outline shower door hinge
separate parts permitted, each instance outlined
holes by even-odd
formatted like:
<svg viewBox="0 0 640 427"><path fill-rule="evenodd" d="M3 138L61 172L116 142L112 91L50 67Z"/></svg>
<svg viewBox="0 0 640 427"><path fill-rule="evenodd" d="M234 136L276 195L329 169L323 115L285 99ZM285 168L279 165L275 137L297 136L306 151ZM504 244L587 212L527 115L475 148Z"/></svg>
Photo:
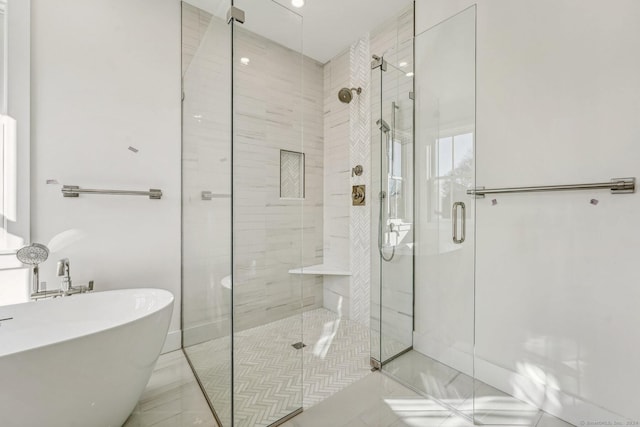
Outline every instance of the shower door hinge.
<svg viewBox="0 0 640 427"><path fill-rule="evenodd" d="M371 63L371 68L372 70L377 68L380 67L382 71L387 71L387 61L380 57L376 55L372 55L373 59Z"/></svg>
<svg viewBox="0 0 640 427"><path fill-rule="evenodd" d="M227 23L231 23L233 21L243 24L245 23L245 12L241 9L238 8L234 6L232 6L228 9L227 14Z"/></svg>
<svg viewBox="0 0 640 427"><path fill-rule="evenodd" d="M381 369L382 365L379 361L372 357L370 357L370 362L371 370L373 371L377 371Z"/></svg>
<svg viewBox="0 0 640 427"><path fill-rule="evenodd" d="M415 92L411 91L410 93L409 91L409 99L414 100L415 100Z"/></svg>

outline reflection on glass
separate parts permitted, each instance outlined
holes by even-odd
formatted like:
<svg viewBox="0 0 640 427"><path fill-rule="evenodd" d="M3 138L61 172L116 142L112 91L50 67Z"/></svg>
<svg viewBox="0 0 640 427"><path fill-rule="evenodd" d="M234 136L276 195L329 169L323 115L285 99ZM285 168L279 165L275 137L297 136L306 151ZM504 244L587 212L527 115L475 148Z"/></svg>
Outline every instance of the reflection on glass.
<svg viewBox="0 0 640 427"><path fill-rule="evenodd" d="M436 148L438 155L438 159L436 171L437 176L443 177L447 175L451 172L452 168L453 152L452 145L453 138L449 137L444 138L439 138L436 142Z"/></svg>

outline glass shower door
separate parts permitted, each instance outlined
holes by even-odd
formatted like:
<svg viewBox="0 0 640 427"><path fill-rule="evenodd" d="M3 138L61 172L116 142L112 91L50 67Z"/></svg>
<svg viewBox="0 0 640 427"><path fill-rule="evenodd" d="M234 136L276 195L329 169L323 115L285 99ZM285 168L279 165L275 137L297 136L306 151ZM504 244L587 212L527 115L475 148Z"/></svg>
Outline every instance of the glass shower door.
<svg viewBox="0 0 640 427"><path fill-rule="evenodd" d="M383 58L373 63L372 78L372 157L372 231L372 281L375 285L372 294L373 332L372 337L372 359L378 364L383 365L411 349L413 324L413 257L414 241L413 206L413 154L414 150L413 131L413 44L411 40L385 53Z"/></svg>
<svg viewBox="0 0 640 427"><path fill-rule="evenodd" d="M183 348L221 427L232 427L231 285L231 162L231 116L230 112L231 94L231 31L224 17L231 1L217 2L200 2L198 7L182 2L182 77L183 81L182 200L182 306Z"/></svg>
<svg viewBox="0 0 640 427"><path fill-rule="evenodd" d="M270 0L257 2L249 0L221 1L204 0L196 7L184 2L182 6L183 106L183 348L221 427L273 426L302 410L302 286L306 277L288 272L300 267L315 247L308 245L303 251L303 210L311 202L305 199L305 155L302 137L302 17Z"/></svg>
<svg viewBox="0 0 640 427"><path fill-rule="evenodd" d="M385 371L416 390L438 401L443 407L441 412L436 411L433 417L447 417L450 410L465 411L467 405L473 405L474 373L474 311L475 235L474 222L475 200L465 193L474 186L475 177L475 6L415 36L415 196L415 231L413 348L383 367Z"/></svg>
<svg viewBox="0 0 640 427"><path fill-rule="evenodd" d="M303 211L305 207L305 149L302 136L302 17L271 0L234 0L234 7L244 12L244 24L239 17L232 22L233 118L233 155L232 160L233 196L233 414L235 427L271 426L302 410L303 404L303 383L302 290L303 276L288 272L303 265Z"/></svg>

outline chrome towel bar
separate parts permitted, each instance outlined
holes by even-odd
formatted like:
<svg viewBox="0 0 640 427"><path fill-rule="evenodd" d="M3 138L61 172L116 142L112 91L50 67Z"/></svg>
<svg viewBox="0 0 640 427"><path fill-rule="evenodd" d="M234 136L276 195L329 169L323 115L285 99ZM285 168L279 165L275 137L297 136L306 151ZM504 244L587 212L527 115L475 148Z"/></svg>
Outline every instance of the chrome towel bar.
<svg viewBox="0 0 640 427"><path fill-rule="evenodd" d="M159 189L151 189L148 191L115 190L91 189L82 189L77 186L63 185L62 190L63 197L79 197L80 194L96 194L119 195L147 196L151 199L162 199L162 191Z"/></svg>
<svg viewBox="0 0 640 427"><path fill-rule="evenodd" d="M612 194L616 194L635 193L636 177L630 178L615 178L608 182L580 184L540 186L522 187L511 187L486 189L482 186L467 190L467 194L481 198L488 194L502 194L509 193L532 192L564 191L577 190L609 189Z"/></svg>

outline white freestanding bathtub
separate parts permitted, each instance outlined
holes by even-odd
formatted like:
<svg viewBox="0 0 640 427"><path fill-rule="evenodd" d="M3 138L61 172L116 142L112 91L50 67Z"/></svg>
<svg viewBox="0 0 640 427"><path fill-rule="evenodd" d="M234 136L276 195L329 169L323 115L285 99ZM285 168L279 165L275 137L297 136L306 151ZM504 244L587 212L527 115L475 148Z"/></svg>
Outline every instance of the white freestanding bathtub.
<svg viewBox="0 0 640 427"><path fill-rule="evenodd" d="M0 329L0 427L120 427L133 410L149 379L166 337L173 307L174 296L167 291L155 289L131 289L74 295L69 297L0 307L0 320Z"/></svg>

